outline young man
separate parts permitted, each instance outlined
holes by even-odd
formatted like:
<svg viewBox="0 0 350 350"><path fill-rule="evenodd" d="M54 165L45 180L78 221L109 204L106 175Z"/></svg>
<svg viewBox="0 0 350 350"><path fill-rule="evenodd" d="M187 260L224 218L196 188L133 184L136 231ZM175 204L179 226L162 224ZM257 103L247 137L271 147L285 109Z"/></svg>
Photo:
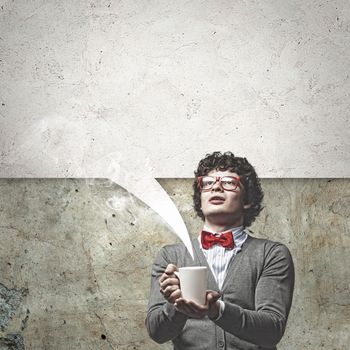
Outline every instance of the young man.
<svg viewBox="0 0 350 350"><path fill-rule="evenodd" d="M236 349L242 350L265 349L276 349L276 345L283 335L291 305L294 285L294 271L292 259L288 249L282 244L252 237L246 228L251 225L262 209L263 192L254 169L245 158L236 157L230 152L223 153L215 152L201 160L195 173L194 190L194 206L198 214L204 221L204 229L193 241L195 259L194 262L182 243L166 246L162 248L153 266L150 297L146 325L151 338L159 343L171 340L175 350L205 349L209 350ZM203 265L208 267L208 288L205 306L182 299L179 281L174 273L179 267Z"/></svg>

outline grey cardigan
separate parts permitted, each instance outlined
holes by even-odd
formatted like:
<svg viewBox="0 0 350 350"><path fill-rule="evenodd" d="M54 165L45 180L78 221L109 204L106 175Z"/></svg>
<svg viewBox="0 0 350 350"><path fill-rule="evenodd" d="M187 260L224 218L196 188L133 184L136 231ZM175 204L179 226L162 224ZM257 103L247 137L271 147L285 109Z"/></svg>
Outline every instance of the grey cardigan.
<svg viewBox="0 0 350 350"><path fill-rule="evenodd" d="M216 321L212 321L207 317L200 319L193 319L188 317L175 309L174 305L166 301L160 292L158 280L168 264L172 263L179 267L186 266L208 266L197 239L193 240L195 260L193 262L183 243L165 246L161 249L152 268L150 297L146 321L146 326L150 337L158 343L163 343L172 339L175 350L190 350L195 349L208 350L221 349L232 350L275 349L284 332L292 300L294 284L294 270L293 263L289 250L282 244L263 239L248 236L240 251L230 262L226 278L220 291L210 269L208 267L208 289L219 291L225 304L225 308L222 317Z"/></svg>

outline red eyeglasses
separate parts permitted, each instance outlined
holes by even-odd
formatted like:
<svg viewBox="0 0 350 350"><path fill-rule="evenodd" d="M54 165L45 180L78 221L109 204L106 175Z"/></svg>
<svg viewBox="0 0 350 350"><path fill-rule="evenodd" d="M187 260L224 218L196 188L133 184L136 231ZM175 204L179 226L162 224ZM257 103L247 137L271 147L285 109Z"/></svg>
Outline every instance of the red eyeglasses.
<svg viewBox="0 0 350 350"><path fill-rule="evenodd" d="M219 182L219 185L223 190L228 191L236 191L238 187L241 187L242 185L240 181L240 177L226 176L220 177L222 176L210 176L206 175L208 176L201 176L197 177L198 183L198 187L199 187L201 191L209 191L212 189L216 182Z"/></svg>

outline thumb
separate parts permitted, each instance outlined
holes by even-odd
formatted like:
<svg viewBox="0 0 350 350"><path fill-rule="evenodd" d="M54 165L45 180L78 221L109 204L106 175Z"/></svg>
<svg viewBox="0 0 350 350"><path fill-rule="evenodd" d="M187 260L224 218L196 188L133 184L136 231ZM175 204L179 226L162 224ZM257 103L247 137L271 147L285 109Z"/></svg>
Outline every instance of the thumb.
<svg viewBox="0 0 350 350"><path fill-rule="evenodd" d="M207 291L207 299L209 303L212 303L217 301L221 297L220 293L219 293L215 291Z"/></svg>
<svg viewBox="0 0 350 350"><path fill-rule="evenodd" d="M178 267L176 265L172 264L168 264L164 272L169 275L173 274L176 271L178 271Z"/></svg>

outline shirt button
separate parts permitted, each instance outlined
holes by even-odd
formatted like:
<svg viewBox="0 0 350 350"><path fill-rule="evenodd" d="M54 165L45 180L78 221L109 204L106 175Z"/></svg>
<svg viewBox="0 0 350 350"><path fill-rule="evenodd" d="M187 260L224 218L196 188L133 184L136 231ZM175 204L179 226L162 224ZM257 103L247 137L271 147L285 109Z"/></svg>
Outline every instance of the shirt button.
<svg viewBox="0 0 350 350"><path fill-rule="evenodd" d="M218 343L218 346L221 348L225 347L224 346L224 342L220 340Z"/></svg>

